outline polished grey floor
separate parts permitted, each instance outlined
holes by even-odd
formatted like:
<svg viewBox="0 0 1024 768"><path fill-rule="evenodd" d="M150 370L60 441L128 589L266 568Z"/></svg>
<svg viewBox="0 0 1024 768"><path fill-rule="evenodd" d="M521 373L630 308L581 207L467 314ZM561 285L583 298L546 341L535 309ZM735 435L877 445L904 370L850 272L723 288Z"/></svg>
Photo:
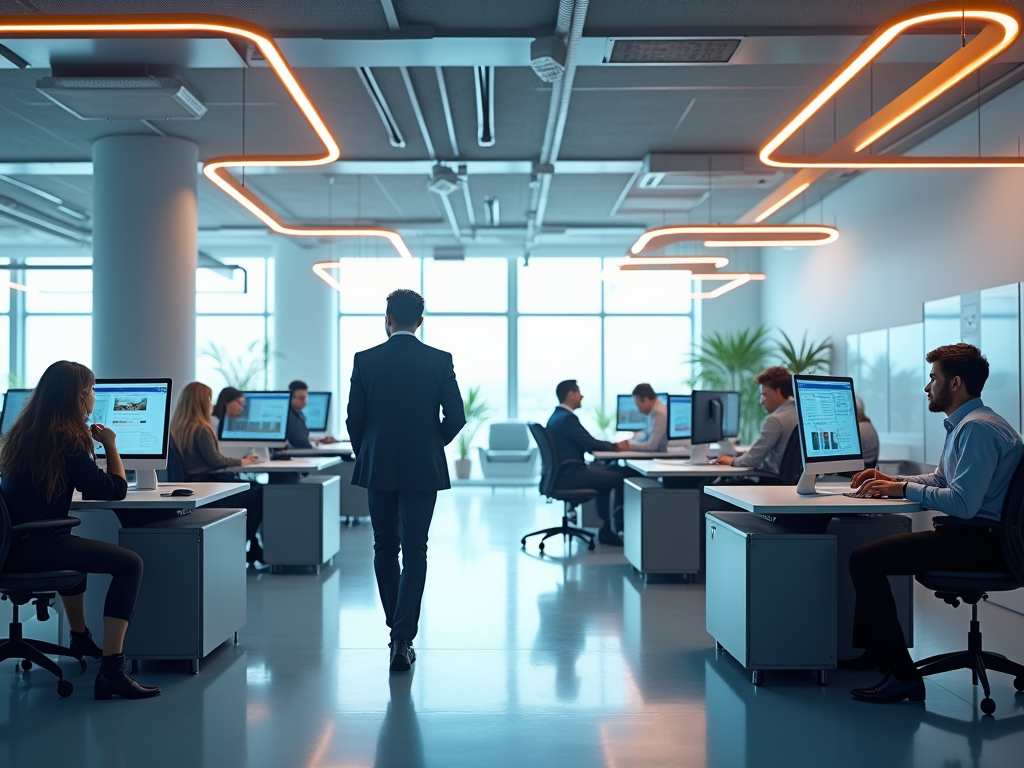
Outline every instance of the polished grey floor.
<svg viewBox="0 0 1024 768"><path fill-rule="evenodd" d="M850 700L848 688L874 682L877 675L837 672L822 689L808 673L771 673L757 690L735 660L716 652L704 628L704 587L678 584L643 585L617 551L604 548L563 559L559 542L543 560L519 550L521 534L556 521L560 509L540 503L534 491L463 489L441 494L431 534L428 582L416 664L409 674L388 675L386 635L372 572L370 526L343 527L342 553L321 575L261 573L249 576L249 620L238 645L224 645L206 660L198 677L179 664L144 664L139 679L164 687L161 698L139 702L96 702L90 697L95 665L80 677L72 661L76 692L67 701L56 698L52 678L37 669L22 675L10 661L0 666L0 767L292 768L527 766L651 768L663 766L911 766L948 768L1021 765L1024 752L1024 699L1002 675L995 680L996 717L981 719L968 672L929 679L927 703L875 706ZM969 612L950 608L921 589L917 596L917 656L964 647ZM980 610L987 647L1024 659L1024 616L986 604Z"/></svg>

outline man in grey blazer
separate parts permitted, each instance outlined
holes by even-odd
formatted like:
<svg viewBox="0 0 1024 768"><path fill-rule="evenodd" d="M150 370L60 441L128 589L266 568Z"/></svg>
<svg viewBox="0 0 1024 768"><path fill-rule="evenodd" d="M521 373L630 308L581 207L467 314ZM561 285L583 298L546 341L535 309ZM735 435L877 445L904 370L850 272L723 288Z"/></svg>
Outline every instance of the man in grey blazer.
<svg viewBox="0 0 1024 768"><path fill-rule="evenodd" d="M425 580L427 539L438 491L451 488L444 449L465 425L464 407L450 354L423 344L414 336L423 319L424 300L418 293L402 289L388 295L385 328L388 338L384 344L355 354L348 407L347 429L356 455L352 484L366 488L374 534L374 567L387 624L391 631L390 669L406 671L416 658L411 645L416 635ZM398 558L400 549L404 568L400 569Z"/></svg>

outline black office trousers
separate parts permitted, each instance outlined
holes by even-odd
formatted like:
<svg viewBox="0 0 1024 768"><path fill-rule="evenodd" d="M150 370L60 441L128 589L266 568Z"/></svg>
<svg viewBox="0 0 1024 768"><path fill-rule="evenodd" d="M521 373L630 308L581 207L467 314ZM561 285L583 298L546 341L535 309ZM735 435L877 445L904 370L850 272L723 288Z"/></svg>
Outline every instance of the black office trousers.
<svg viewBox="0 0 1024 768"><path fill-rule="evenodd" d="M132 616L143 573L143 560L137 553L110 543L64 534L55 534L51 532L35 532L14 539L3 570L10 573L30 573L65 570L112 575L112 580L107 590L103 616L129 621ZM79 595L86 591L87 575L74 586L58 593L63 596Z"/></svg>
<svg viewBox="0 0 1024 768"><path fill-rule="evenodd" d="M599 491L596 501L597 513L601 520L610 527L621 528L621 522L624 487L624 480L628 473L624 468L615 466L601 466L588 465L574 467L564 475L560 475L558 481L558 489L590 488ZM615 519L620 525L611 526L613 511L611 497L613 491L615 495Z"/></svg>
<svg viewBox="0 0 1024 768"><path fill-rule="evenodd" d="M438 492L395 492L368 489L368 502L374 534L374 568L387 625L391 630L391 637L411 644L417 633L427 568L427 539ZM401 549L402 565L400 570L398 558Z"/></svg>
<svg viewBox="0 0 1024 768"><path fill-rule="evenodd" d="M856 589L856 602L852 645L878 655L889 669L901 677L908 677L917 673L906 645L888 578L889 575L910 575L933 571L965 571L998 572L1006 568L1001 541L1001 533L996 528L947 525L939 525L935 530L890 536L864 545L851 554L849 564L850 573Z"/></svg>

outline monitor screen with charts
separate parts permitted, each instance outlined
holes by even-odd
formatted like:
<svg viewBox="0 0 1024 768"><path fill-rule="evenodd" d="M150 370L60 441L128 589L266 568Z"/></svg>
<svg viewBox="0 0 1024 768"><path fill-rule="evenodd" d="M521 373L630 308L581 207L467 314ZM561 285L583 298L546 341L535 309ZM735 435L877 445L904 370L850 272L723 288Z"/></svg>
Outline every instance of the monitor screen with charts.
<svg viewBox="0 0 1024 768"><path fill-rule="evenodd" d="M242 412L235 418L226 417L220 421L219 440L252 443L283 443L286 439L287 423L291 397L289 392L247 392L243 393L245 398Z"/></svg>
<svg viewBox="0 0 1024 768"><path fill-rule="evenodd" d="M124 459L166 459L167 452L171 399L171 378L157 379L97 379L94 386L96 401L92 412L87 419L89 424L103 424L115 432L119 454ZM95 442L94 447L97 458L106 457L103 445Z"/></svg>
<svg viewBox="0 0 1024 768"><path fill-rule="evenodd" d="M331 392L311 392L308 395L307 403L302 412L306 420L307 428L312 432L326 432L328 428L328 421Z"/></svg>
<svg viewBox="0 0 1024 768"><path fill-rule="evenodd" d="M668 440L690 439L692 426L692 398L688 395L670 395L668 411Z"/></svg>
<svg viewBox="0 0 1024 768"><path fill-rule="evenodd" d="M722 419L722 438L735 438L739 436L740 414L740 394L737 392L725 392L723 416Z"/></svg>
<svg viewBox="0 0 1024 768"><path fill-rule="evenodd" d="M2 419L0 417L0 434L6 433L27 402L32 392L32 389L9 389L4 396Z"/></svg>
<svg viewBox="0 0 1024 768"><path fill-rule="evenodd" d="M855 404L855 398L852 379L845 377L835 377L794 375L794 389L805 464L854 460L860 460L862 456Z"/></svg>
<svg viewBox="0 0 1024 768"><path fill-rule="evenodd" d="M621 431L639 431L644 429L646 425L645 416L639 411L631 394L617 395L617 417L616 430ZM656 396L667 406L669 401L669 395L660 393Z"/></svg>

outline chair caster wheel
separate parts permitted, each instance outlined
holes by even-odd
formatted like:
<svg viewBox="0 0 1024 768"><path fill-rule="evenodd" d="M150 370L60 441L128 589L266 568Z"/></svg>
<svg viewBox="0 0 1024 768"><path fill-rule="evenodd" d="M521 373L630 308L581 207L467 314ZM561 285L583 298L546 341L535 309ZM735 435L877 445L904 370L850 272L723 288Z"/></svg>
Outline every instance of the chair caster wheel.
<svg viewBox="0 0 1024 768"><path fill-rule="evenodd" d="M524 549L526 545L526 539L524 538L522 539L521 540L521 544Z"/></svg>
<svg viewBox="0 0 1024 768"><path fill-rule="evenodd" d="M31 670L33 665L31 661L25 659L20 662L21 669L27 671Z"/></svg>
<svg viewBox="0 0 1024 768"><path fill-rule="evenodd" d="M754 686L760 686L763 684L764 676L764 670L753 670L751 679Z"/></svg>
<svg viewBox="0 0 1024 768"><path fill-rule="evenodd" d="M85 672L87 668L87 663L85 659L86 658L82 658L78 660L80 665L80 668L81 672Z"/></svg>
<svg viewBox="0 0 1024 768"><path fill-rule="evenodd" d="M1016 677L1013 682L1014 688L1019 692L1024 692L1024 677Z"/></svg>
<svg viewBox="0 0 1024 768"><path fill-rule="evenodd" d="M73 693L73 686L71 682L66 680L60 680L57 684L57 692L60 698L67 698Z"/></svg>
<svg viewBox="0 0 1024 768"><path fill-rule="evenodd" d="M980 706L982 712L986 715L992 715L996 710L996 705L993 699L986 697L981 701Z"/></svg>
<svg viewBox="0 0 1024 768"><path fill-rule="evenodd" d="M595 545L593 541L594 540L591 540L588 545L587 549L589 550L587 551L594 551L595 549Z"/></svg>

